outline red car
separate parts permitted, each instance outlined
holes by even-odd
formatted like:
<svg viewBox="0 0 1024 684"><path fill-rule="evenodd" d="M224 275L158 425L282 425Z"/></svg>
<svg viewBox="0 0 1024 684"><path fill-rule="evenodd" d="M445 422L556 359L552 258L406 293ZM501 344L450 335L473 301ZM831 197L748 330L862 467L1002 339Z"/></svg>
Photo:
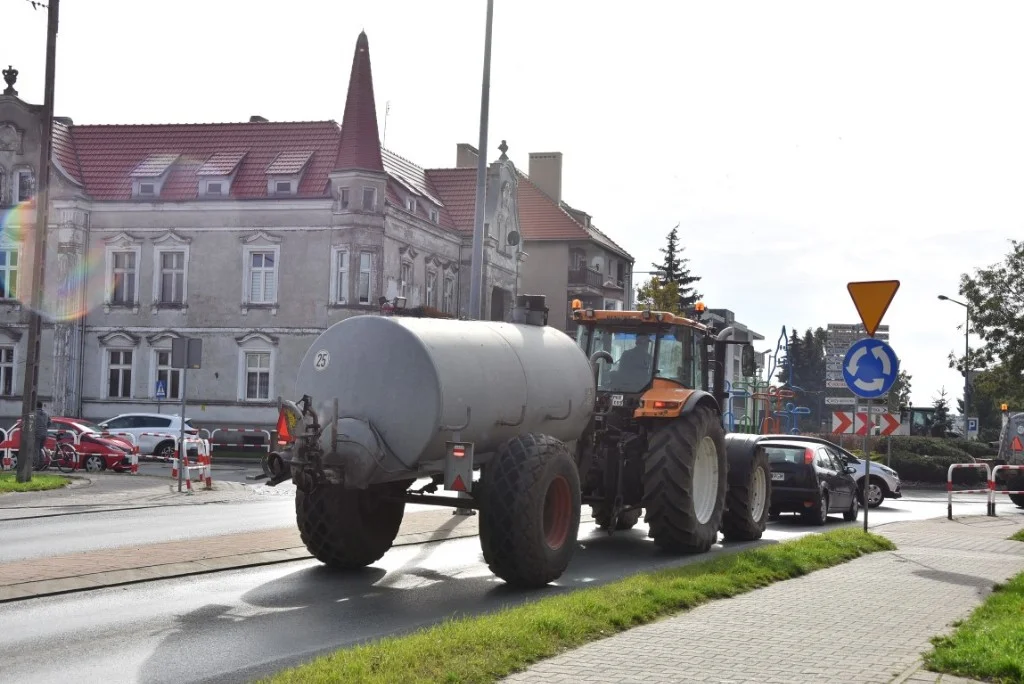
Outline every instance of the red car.
<svg viewBox="0 0 1024 684"><path fill-rule="evenodd" d="M53 417L45 446L50 449L55 448L57 434L66 433L71 442L80 456L79 467L89 472L96 472L109 469L119 473L130 469L130 455L134 449L129 439L109 436L101 436L102 430L99 426L83 419L75 418ZM20 449L21 422L19 419L8 431L8 438L0 444L0 450L7 449L16 450ZM16 459L16 454L12 453L11 457Z"/></svg>

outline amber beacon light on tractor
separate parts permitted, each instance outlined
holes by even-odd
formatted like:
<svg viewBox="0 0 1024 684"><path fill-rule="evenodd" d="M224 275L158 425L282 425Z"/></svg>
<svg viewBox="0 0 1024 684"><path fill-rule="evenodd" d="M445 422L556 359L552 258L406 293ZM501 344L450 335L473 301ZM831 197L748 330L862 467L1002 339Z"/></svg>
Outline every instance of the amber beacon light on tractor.
<svg viewBox="0 0 1024 684"><path fill-rule="evenodd" d="M754 541L764 532L770 499L769 465L755 435L725 434L722 417L725 349L735 342L732 327L717 333L699 321L704 304L694 307L693 318L661 311L612 311L584 309L579 299L571 302L574 337L549 326L544 296L518 295L509 322L452 320L448 318L360 315L333 324L314 341L300 365L296 384L301 400L279 399L277 446L264 465L270 486L291 479L296 485L296 520L304 544L318 560L337 569L355 569L374 563L387 552L396 537L407 502L479 510L480 544L491 571L511 585L538 588L562 576L575 550L582 504L589 505L598 526L609 533L634 527L642 514L656 546L673 553L704 553L719 539Z"/></svg>

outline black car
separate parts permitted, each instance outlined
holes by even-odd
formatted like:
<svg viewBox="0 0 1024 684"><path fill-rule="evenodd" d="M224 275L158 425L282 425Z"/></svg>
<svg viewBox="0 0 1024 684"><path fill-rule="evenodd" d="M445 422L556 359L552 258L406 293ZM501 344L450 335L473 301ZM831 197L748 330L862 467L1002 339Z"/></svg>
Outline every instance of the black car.
<svg viewBox="0 0 1024 684"><path fill-rule="evenodd" d="M859 514L860 503L853 474L854 468L846 466L837 453L833 454L825 445L809 442L803 442L798 439L788 440L773 439L760 444L768 456L772 479L770 517L777 518L781 512L798 512L811 524L824 525L830 513L842 513L845 520L854 522Z"/></svg>

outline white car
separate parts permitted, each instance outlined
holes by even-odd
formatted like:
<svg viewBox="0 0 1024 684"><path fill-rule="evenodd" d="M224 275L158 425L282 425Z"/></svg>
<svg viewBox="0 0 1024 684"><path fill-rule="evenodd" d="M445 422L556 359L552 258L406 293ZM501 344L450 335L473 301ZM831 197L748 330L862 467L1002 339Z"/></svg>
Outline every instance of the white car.
<svg viewBox="0 0 1024 684"><path fill-rule="evenodd" d="M125 433L133 435L141 453L172 458L176 443L182 427L180 415L174 414L130 413L119 415L98 424L102 429L111 433ZM185 437L198 436L198 430L192 424L190 419L185 419Z"/></svg>

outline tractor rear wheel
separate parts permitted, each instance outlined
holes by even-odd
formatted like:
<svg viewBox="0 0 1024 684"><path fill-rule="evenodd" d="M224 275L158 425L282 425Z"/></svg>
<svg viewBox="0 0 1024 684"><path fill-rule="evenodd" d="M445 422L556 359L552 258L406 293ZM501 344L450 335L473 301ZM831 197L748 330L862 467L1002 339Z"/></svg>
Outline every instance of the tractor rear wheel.
<svg viewBox="0 0 1024 684"><path fill-rule="evenodd" d="M624 531L632 529L639 521L642 510L638 508L620 514L614 529L617 531ZM592 515L597 526L601 529L607 530L611 524L611 514L607 506L592 506Z"/></svg>
<svg viewBox="0 0 1024 684"><path fill-rule="evenodd" d="M576 547L580 517L581 499L579 476L574 462L564 443L547 435L527 434L508 440L482 469L479 487L482 491L479 524L479 537L484 558L491 571L511 586L525 588L541 587L560 577L568 567Z"/></svg>
<svg viewBox="0 0 1024 684"><path fill-rule="evenodd" d="M716 542L722 521L727 479L727 463L723 427L716 412L707 406L699 406L692 411L654 430L649 439L649 446L645 461L643 506L646 510L645 522L649 525L649 535L657 546L669 552L704 553Z"/></svg>
<svg viewBox="0 0 1024 684"><path fill-rule="evenodd" d="M340 485L317 484L307 491L297 489L295 501L296 515L300 536L308 551L320 561L332 569L349 570L367 566L382 558L391 547L398 533L404 513L405 504L402 500L387 499L387 495L401 495L406 483L395 485L378 485L365 490L347 489Z"/></svg>
<svg viewBox="0 0 1024 684"><path fill-rule="evenodd" d="M1017 506L1017 507L1024 508L1024 494L1010 494L1008 496L1011 502Z"/></svg>
<svg viewBox="0 0 1024 684"><path fill-rule="evenodd" d="M725 540L734 541L753 541L761 538L766 528L771 497L770 466L766 452L762 449L755 449L752 455L748 453L737 454L738 458L729 458L728 491L722 525L722 532Z"/></svg>

